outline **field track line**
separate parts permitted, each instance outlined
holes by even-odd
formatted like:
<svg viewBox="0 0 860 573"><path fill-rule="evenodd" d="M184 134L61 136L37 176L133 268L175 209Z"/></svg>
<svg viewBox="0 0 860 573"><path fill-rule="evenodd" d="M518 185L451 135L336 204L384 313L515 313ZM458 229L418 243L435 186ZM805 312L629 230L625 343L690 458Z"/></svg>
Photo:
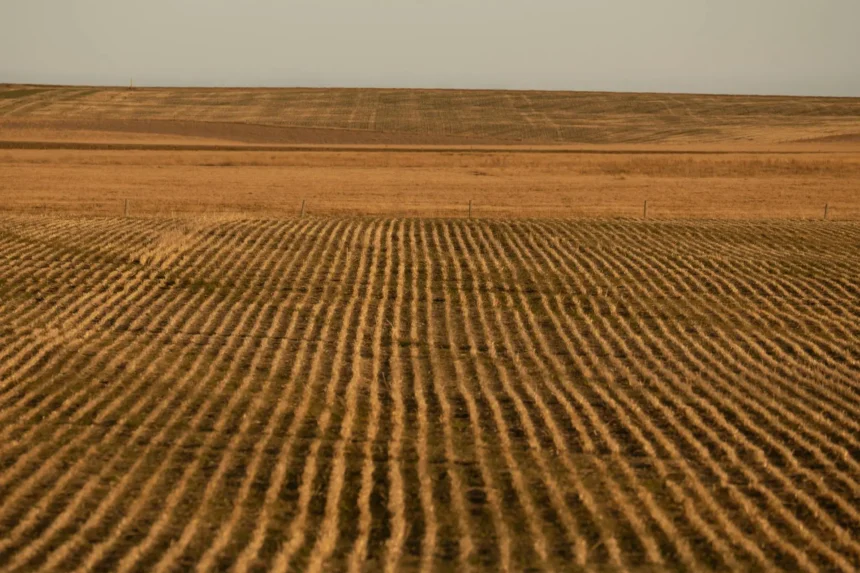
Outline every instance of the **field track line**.
<svg viewBox="0 0 860 573"><path fill-rule="evenodd" d="M163 295L158 289L153 289L140 293L135 291L139 289L132 289L131 293L132 297L128 299L129 307L121 306L114 314L120 310L127 314L134 316L138 316L133 310L141 308L145 301L150 301L155 300L157 296ZM62 397L62 403L65 408L69 405L69 398L65 393L69 392L71 388L64 387L62 393L54 399L55 404L48 409L57 415L56 405L60 402L56 402L57 398ZM43 371L48 367L52 366L56 361L56 359L41 367ZM92 345L94 341L90 340L88 344ZM137 273L138 278L143 276L139 273ZM82 357L75 356L76 360ZM146 297L140 298L145 293ZM44 371L40 374L44 377ZM129 288L124 290L128 292Z"/></svg>
<svg viewBox="0 0 860 573"><path fill-rule="evenodd" d="M641 522L636 514L630 511L626 496L619 483L612 478L609 468L600 455L593 457L594 463L601 473L602 478L609 490L609 499L607 503L620 509L628 525L636 535L636 542L642 544L642 539L651 537L644 528L645 524ZM623 469L626 465L620 455L622 451L621 446L598 415L590 401L576 392L570 392L577 402L577 406L587 413L592 426L600 435L604 444L613 455L613 459L619 460ZM534 318L528 310L528 301L522 298L521 287L515 290L519 299L519 305L525 309L524 315L538 337L539 347L545 350L546 343L540 336L540 329L536 328ZM616 533L607 533L605 543L610 551L610 558L618 568L621 562L621 552ZM552 352L544 351L549 363L557 373L555 376L549 375L549 379L566 379L565 371ZM650 559L654 561L661 560L656 542L653 538L648 542L650 546ZM576 415L568 401L556 393L556 399L560 398L569 416L574 420ZM539 366L546 363L533 352L533 343L526 346L534 363ZM588 379L594 376L591 368L580 362L578 366ZM515 284L537 284L531 282L521 283L515 278L511 280ZM576 352L572 351L572 347L568 344L571 357L576 357ZM624 473L630 478L632 473L627 468ZM525 324L520 320L520 328L525 328ZM574 387L568 384L568 391L572 391ZM551 312L548 316L553 317Z"/></svg>
<svg viewBox="0 0 860 573"><path fill-rule="evenodd" d="M66 364L78 354L86 351L94 345L96 338L93 332L101 333L107 325L111 325L127 316L130 310L140 306L143 300L150 299L155 295L155 288L147 291L141 287L145 283L151 283L150 277L143 271L127 275L131 279L120 288L113 289L119 297L126 295L121 304L116 304L111 312L100 316L94 313L81 320L76 327L76 332L85 332L89 335L80 335L85 339L77 342L78 346L72 352L57 353L52 357L42 359L38 364L38 370L34 369L27 376L36 379L53 381L55 375L61 374ZM15 416L17 423L5 426L4 432L14 431L19 427L27 427L29 432L34 429L27 418L37 417L42 421L58 419L62 412L68 408L76 395L74 386L56 385L45 388L44 384L19 397L16 405L6 409L9 416ZM56 346L69 345L71 333L51 342ZM30 411L28 416L21 417L17 411L26 406ZM28 380L24 378L20 383L25 387ZM46 419L44 412L51 412ZM78 394L84 388L78 388ZM40 408L33 408L38 403Z"/></svg>
<svg viewBox="0 0 860 573"><path fill-rule="evenodd" d="M87 254L83 249L76 251L56 245L50 238L74 226L74 221L56 218L52 220L30 220L18 221L19 225L11 226L15 221L0 219L0 234L3 238L2 257L3 279L6 284L5 297L0 303L0 316L4 316L7 327L17 332L35 316L39 316L45 311L41 304L34 304L32 299L25 304L19 299L30 291L34 283L55 282L61 285L59 292L44 298L46 303L53 306L61 299L61 294L72 288L65 279L74 276L72 266ZM0 351L0 363L13 351L11 344ZM86 234L79 230L80 235Z"/></svg>
<svg viewBox="0 0 860 573"><path fill-rule="evenodd" d="M138 294L134 293L136 298L128 299L134 303L129 309L124 309L127 313L133 316L142 316L135 309L143 309L145 304L149 304L156 295L161 296L161 293L156 289L150 289L145 298L139 298ZM63 387L64 393L58 397L62 399L61 403L64 409L71 407L76 403L72 400L77 394L88 390L85 386L70 394L74 387ZM57 409L56 404L52 405L49 404L48 409L53 417L61 414L62 410ZM116 337L112 340L111 347L115 346L118 342L128 337L130 333L126 330L125 336ZM83 359L84 355L78 354L72 363L67 362L64 366L70 367L74 364L76 360ZM100 336L105 337L110 336L110 332L105 332ZM51 366L54 362L50 362L46 366ZM81 411L76 414L80 417ZM91 341L92 345L96 341ZM81 367L77 366L75 368L79 369ZM31 427L29 431L34 430Z"/></svg>
<svg viewBox="0 0 860 573"><path fill-rule="evenodd" d="M408 325L403 322L405 301L405 260L406 252L404 236L406 229L404 224L401 220L396 228L397 243L396 249L389 232L387 247L387 253L397 252L397 266L395 282L395 295L392 339L393 351L391 359L393 406L393 428L388 448L390 464L389 469L389 480L391 492L388 508L392 523L392 533L386 545L385 573L394 573L399 570L399 565L409 525L406 515L406 490L401 466L404 462L402 455L406 421L404 398L405 391L401 345L401 335ZM376 340L375 344L381 353L382 340Z"/></svg>
<svg viewBox="0 0 860 573"><path fill-rule="evenodd" d="M734 385L726 384L723 380L737 380L737 386L744 386L743 382L724 367L724 363L737 363L728 352L718 361L714 358L721 356L721 350L706 352L696 340L692 339L682 329L675 327L677 336L686 343L680 349L684 359L675 363L682 365L691 362L699 367L699 372L706 372L705 376L712 379L713 384L702 386L703 392L712 396L716 404L722 404L725 399L721 394L714 393L712 389L724 388L735 398L739 398L746 407L763 414L769 425L781 431L780 441L776 441L768 432L746 414L746 409L733 399L723 410L732 413L763 441L769 445L771 452L776 451L792 464L792 469L815 483L816 489L836 503L859 524L860 516L850 503L824 484L819 477L800 465L790 449L792 440L817 457L817 463L826 467L857 494L857 484L837 468L828 457L820 455L818 448L824 438L819 433L817 443L809 442L799 436L789 427L783 425L781 420L784 416L791 420L791 413L779 408L772 416L761 407L773 399L763 393L758 400L750 400L740 395ZM651 338L651 343L668 353L663 341L674 342L676 336L668 332L663 321L657 321L659 332ZM662 280L673 272L658 267L644 277L644 282L650 283L651 288L658 289L651 277ZM819 521L829 522L829 517L801 490L800 495L815 514L820 515ZM706 366L690 354L690 348L701 351L702 359L713 363ZM844 541L848 535L830 520L830 525ZM771 466L786 484L788 479L779 469L779 462L775 459L776 465ZM760 459L767 460L762 449L753 447ZM701 309L715 303L709 301L701 303ZM717 413L723 424L727 424L721 413ZM640 281L631 283L638 286L642 281L641 277L636 278ZM738 365L745 372L749 372L745 365ZM629 267L619 266L622 271L627 272ZM761 392L754 385L751 392ZM789 442L786 446L782 443L787 437ZM719 372L722 376L713 376ZM798 422L797 427L804 426Z"/></svg>
<svg viewBox="0 0 860 573"><path fill-rule="evenodd" d="M104 301L110 293L116 299L116 293L105 286L113 283L107 279L112 276L117 280L134 271L133 266L125 263L118 268L111 269L105 265L99 265L97 271L85 274L82 285L72 279L75 275L75 268L66 269L62 276L63 284L59 293L32 307L28 313L9 325L17 330L39 324L42 331L56 332L58 336L49 343L38 338L21 337L0 356L0 374L5 378L3 386L15 386L18 395L29 388L19 380L28 373L28 369L57 347L58 340L76 333L85 333L77 316L83 313L89 320L98 318L95 312L105 312L97 304ZM97 265L99 250L79 249L73 247L76 237L67 237L72 245L60 248L71 251L78 250L80 255L69 261L68 265L78 265L78 276L83 265ZM104 243L108 241L124 241L129 237L139 237L142 230L132 225L115 237L108 236L109 230L92 239ZM30 280L37 280L43 277L31 275ZM81 297L80 290L88 294ZM42 280L49 280L50 274ZM55 241L45 241L51 245ZM9 398L4 398L3 403L7 402ZM13 357L9 357L13 353L18 353ZM28 362L21 364L29 358Z"/></svg>
<svg viewBox="0 0 860 573"><path fill-rule="evenodd" d="M852 419L844 417L842 412L833 408L834 404L822 401L817 391L815 397L808 391L796 385L787 385L783 379L772 375L781 373L790 379L796 378L786 367L784 361L777 361L772 358L769 351L762 350L756 360L749 360L754 368L761 369L766 365L773 370L765 375L769 375L776 384L776 389L785 386L789 392L803 395L804 402L811 400L839 419L841 424L853 428L860 429ZM701 298L697 293L707 293L707 289L700 285L696 291L690 289L691 281L697 281L697 275L693 269L682 271L677 265L673 264L671 269L659 269L666 273L665 277L674 277L678 274L682 274L683 278L674 279L674 284L686 291L684 296L692 296L696 298ZM719 315L732 318L735 324L746 324L747 318L731 308L727 307L721 300L709 294L705 294L707 301L705 308L715 307L720 310ZM761 348L761 344L768 344L765 340L753 341L742 329L736 329L737 335L750 341L749 347L754 353L756 348ZM812 377L819 378L818 373L806 369L802 378ZM736 288L728 287L735 297L742 297ZM741 355L745 355L746 351L738 345L735 350ZM648 239L644 237L639 237L640 244L648 244ZM757 313L748 313L747 316L754 315L757 319ZM827 385L826 380L821 380L820 384ZM645 264L654 264L655 260Z"/></svg>
<svg viewBox="0 0 860 573"><path fill-rule="evenodd" d="M843 380L849 381L853 379L853 374L848 368L835 363L830 357L831 352L840 352L840 347L796 322L796 318L786 311L778 309L771 300L789 296L782 282L777 282L769 277L775 274L770 270L763 272L754 272L744 260L736 265L741 268L737 271L729 261L726 266L732 271L730 275L738 281L745 292L749 292L757 304L754 308L759 312L749 314L751 318L765 328L772 329L776 326L779 332L791 332L791 339L786 339L786 343L790 344L801 358L812 352L815 364L823 363L845 375ZM827 315L834 329L840 330L841 337L852 337L851 333L839 328L841 319L835 318L829 310L825 308L821 311ZM828 329L822 326L819 318L808 316L807 318L818 324L820 332L831 333ZM802 291L795 289L795 297L800 298L803 292L817 292L805 287ZM776 294L773 289L781 290L781 297ZM768 276L763 280L757 280L758 276ZM825 350L820 345L828 346L830 352ZM856 394L853 398L860 398L860 394ZM793 321L788 325L787 320ZM802 335L797 333L802 330Z"/></svg>
<svg viewBox="0 0 860 573"><path fill-rule="evenodd" d="M808 568L813 567L805 554L799 551L791 544L786 542L775 531L767 520L762 521L763 516L735 486L729 485L730 491L745 511L753 516L753 520L761 524L763 532L786 552L795 556L799 563ZM647 395L644 403L655 408L671 421L673 427L687 442L695 447L712 470L725 481L727 476L721 465L715 463L709 450L691 434L687 427L676 420L675 415L653 396ZM603 348L605 356L622 372L626 370L626 366L615 359L611 344L618 343L614 330L610 327L605 317L598 315L599 324L605 327L601 328L592 320L588 320L592 324L591 331L597 336L597 340ZM606 281L603 271L597 268L590 259L585 258L581 261L586 264L591 271L581 275L593 286L589 291L600 290L593 281L592 275ZM642 416L641 406L632 410L642 422L644 428L656 435L664 433L653 425L651 416ZM651 373L640 369L638 363L633 363L639 373L654 381L657 388L662 388L662 382ZM627 392L617 392L616 395L628 408L637 403L635 399L631 399ZM636 426L631 426L635 433L640 433ZM596 301L592 300L591 305L597 305ZM665 394L671 400L675 397Z"/></svg>
<svg viewBox="0 0 860 573"><path fill-rule="evenodd" d="M751 393L758 395L758 400L746 400L750 406L761 413L763 404L772 404L777 416L776 421L786 416L788 421L798 421L791 410L786 411L783 406L788 405L803 410L804 422L796 425L800 432L811 434L820 441L822 436L815 426L829 432L836 432L850 440L849 436L844 432L842 426L850 421L846 420L836 426L821 419L819 411L809 409L805 404L806 399L799 402L780 389L783 382L779 375L778 363L774 362L771 368L767 368L770 357L751 358L743 349L736 347L734 353L726 352L716 344L718 340L728 347L732 344L722 328L716 326L713 331L718 337L702 338L701 342L691 339L691 343L704 360L712 360L713 356L723 356L720 361L715 362L716 368L724 370L723 362L736 365L751 377L760 375L768 379L767 386L771 390L766 395L757 384L746 384L744 379L738 379L738 387L749 386ZM661 281L674 276L674 270L663 268L653 270L659 275L652 273L638 278L653 283L652 276ZM703 294L707 300L702 300L702 308L712 307L720 309L721 313L729 313L729 309L723 310L723 303L709 294ZM797 436L794 432L777 421L781 430L793 436L800 444L804 444L804 439ZM845 457L847 462L851 462L846 450L838 450L840 457ZM783 398L780 403L774 402L774 395ZM690 293L696 299L701 299L702 295ZM725 375L732 379L733 374L725 370ZM819 462L827 464L830 460L820 459ZM702 343L711 349L704 351ZM816 422L812 425L809 424L810 418ZM852 466L855 470L860 471L860 467ZM729 391L734 390L733 386L728 386ZM753 374L752 370L757 370L758 374ZM700 308L695 305L690 308Z"/></svg>
<svg viewBox="0 0 860 573"><path fill-rule="evenodd" d="M54 398L54 405L48 404L47 411L51 412L49 419L57 418L63 414L63 410L70 408L80 408L80 403L77 407L74 400L78 395L82 395L86 399L87 390L92 393L92 389L88 389L85 385L77 389L71 385L67 385L63 389L64 392L58 398ZM90 406L82 410L78 409L74 416L70 421L74 422L94 407L94 403L92 401L95 396L89 396ZM65 365L70 366L78 360L84 358L84 354L78 353L71 362ZM38 429L38 426L32 426L27 429L26 436ZM118 343L124 336L120 336L115 338L113 342ZM136 301L135 304L140 308L141 301ZM110 332L106 332L101 336L108 336ZM151 294L158 292L153 289ZM43 414L41 419L46 420ZM58 403L63 408L58 408ZM115 384L111 388L116 389ZM125 336L129 335L127 330ZM62 400L60 403L56 400ZM68 428L70 431L73 427Z"/></svg>
<svg viewBox="0 0 860 573"><path fill-rule="evenodd" d="M372 340L373 363L371 373L370 398L371 413L364 445L361 475L361 486L358 498L360 515L357 536L353 544L349 558L348 567L350 571L360 571L364 569L368 558L372 519L371 502L375 469L373 455L373 449L379 435L382 404L379 399L380 381L384 375L379 357L383 354L382 337L386 309L385 302L389 297L392 280L391 276L393 245L392 236L396 226L390 225L386 233L386 260L381 297L382 302L378 308ZM402 439L403 408L402 403L402 372L400 368L396 328L400 323L400 316L403 297L403 221L396 228L400 238L397 275L394 279L396 292L396 300L394 306L394 321L391 334L394 352L390 359L391 365L391 393L400 393L394 396L395 405L393 411L395 428L391 440ZM392 522L392 531L386 545L387 557L385 565L387 571L399 558L406 525L403 513L403 487L399 467L401 462L399 452L392 452L389 447L390 483L393 491L389 499L388 509Z"/></svg>
<svg viewBox="0 0 860 573"><path fill-rule="evenodd" d="M832 404L820 402L820 397L814 397L797 385L793 384L786 387L791 392L804 393L807 399L811 398L819 403L833 415L840 419L843 424L853 427L856 423L846 418L841 418L842 414L837 410L832 409ZM693 292L690 286L690 277L695 278L695 274L691 275L683 275L689 278L678 280L672 285L672 295L677 297L690 296ZM748 321L735 310L728 308L718 300L713 299L709 306L715 302L719 308L724 309L724 313L733 320L733 324L744 324ZM768 352L760 352L760 358L774 368L776 372L783 372L790 379L793 374L786 369L783 363L772 360ZM642 244L659 252L661 248L660 244L653 245L646 236L637 236L638 244ZM734 297L744 297L736 288L729 286L728 288ZM739 336L747 336L740 328L735 330ZM785 385L785 381L777 378L778 386ZM754 350L757 346L754 341L750 347ZM716 276L715 280L721 281L722 277ZM713 248L718 251L719 246ZM719 316L714 313L713 317ZM807 376L811 373L807 372Z"/></svg>
<svg viewBox="0 0 860 573"><path fill-rule="evenodd" d="M383 407L380 398L381 384L383 372L381 339L384 325L385 306L390 288L388 280L391 272L391 243L390 239L391 227L386 231L385 267L377 313L373 320L373 331L369 332L372 358L369 377L368 397L367 401L370 410L366 433L363 439L359 492L356 499L359 513L356 536L346 557L348 571L362 571L367 563L373 521L371 496L373 491L376 468L374 460L374 448L378 438ZM352 361L354 376L361 376L358 347ZM381 237L376 237L374 244L374 256L379 253ZM363 309L365 316L362 322L366 321L370 309ZM374 269L380 263L376 260ZM376 275L374 271L373 278L375 282Z"/></svg>

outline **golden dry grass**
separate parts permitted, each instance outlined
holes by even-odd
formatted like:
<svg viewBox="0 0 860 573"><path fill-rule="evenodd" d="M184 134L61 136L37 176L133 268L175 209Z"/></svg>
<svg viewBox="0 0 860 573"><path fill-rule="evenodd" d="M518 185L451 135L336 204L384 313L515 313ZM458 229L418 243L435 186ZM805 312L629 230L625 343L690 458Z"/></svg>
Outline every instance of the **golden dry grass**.
<svg viewBox="0 0 860 573"><path fill-rule="evenodd" d="M0 86L0 571L344 570L745 570L856 571L860 566L860 229L860 152L856 144L858 102L845 99L359 90L136 90Z"/></svg>
<svg viewBox="0 0 860 573"><path fill-rule="evenodd" d="M857 142L860 137L860 99L609 93L350 89L194 89L156 88L132 90L117 88L0 86L0 120L22 122L61 120L67 126L92 127L116 131L141 130L176 134L178 121L187 123L182 129L214 137L277 141L373 142L450 143L458 140L545 143L690 143L741 142L773 143L824 138ZM246 125L304 129L298 134L272 129L240 127Z"/></svg>
<svg viewBox="0 0 860 573"><path fill-rule="evenodd" d="M850 220L860 219L860 152L841 153L660 155L443 152L256 152L70 151L0 150L0 211L13 212L120 215L124 200L130 198L134 215L181 215L218 212L237 212L263 216L294 216L305 199L309 214L369 214L439 216L465 216L471 199L476 217L639 217L646 199L652 218L821 218L825 202L830 204L832 218Z"/></svg>
<svg viewBox="0 0 860 573"><path fill-rule="evenodd" d="M512 570L536 569L856 571L860 563L860 438L860 226L856 223L713 221L501 221L323 218L266 220L209 215L184 220L13 216L0 216L0 564L7 571L60 570L118 571L223 570Z"/></svg>
<svg viewBox="0 0 860 573"><path fill-rule="evenodd" d="M312 214L463 216L472 200L477 217L638 217L647 199L652 218L819 218L829 203L833 218L860 218L860 148L852 140L860 130L860 103L854 99L625 94L406 90L272 89L142 89L7 86L0 91L0 211L115 215L129 198L137 215L241 212L261 216L296 215L303 200Z"/></svg>

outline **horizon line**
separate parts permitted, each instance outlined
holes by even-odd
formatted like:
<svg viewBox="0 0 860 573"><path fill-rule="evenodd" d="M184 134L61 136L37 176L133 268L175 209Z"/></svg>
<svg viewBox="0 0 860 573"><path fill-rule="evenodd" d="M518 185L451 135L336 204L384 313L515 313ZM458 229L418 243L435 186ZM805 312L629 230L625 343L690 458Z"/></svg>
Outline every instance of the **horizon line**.
<svg viewBox="0 0 860 573"><path fill-rule="evenodd" d="M0 86L30 86L44 88L91 88L135 90L159 89L195 90L356 90L447 92L518 92L541 93L576 94L651 95L714 96L721 97L768 97L816 99L860 99L860 96L830 95L789 94L776 92L704 92L662 91L633 91L585 89L580 90L570 89L515 88L423 87L383 86L320 86L306 85L284 86L260 85L226 85L222 86L208 85L134 84L131 77L132 85L88 83L58 83L0 81Z"/></svg>

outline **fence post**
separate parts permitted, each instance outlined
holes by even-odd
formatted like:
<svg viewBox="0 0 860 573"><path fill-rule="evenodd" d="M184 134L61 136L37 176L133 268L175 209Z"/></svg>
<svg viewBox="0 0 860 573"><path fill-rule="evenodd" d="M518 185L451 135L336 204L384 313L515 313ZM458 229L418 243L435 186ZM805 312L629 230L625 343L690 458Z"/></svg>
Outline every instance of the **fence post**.
<svg viewBox="0 0 860 573"><path fill-rule="evenodd" d="M643 212L643 218L647 220L648 218L648 201L646 200L644 201Z"/></svg>
<svg viewBox="0 0 860 573"><path fill-rule="evenodd" d="M472 217L472 200L469 201L468 214L468 218L471 219Z"/></svg>
<svg viewBox="0 0 860 573"><path fill-rule="evenodd" d="M129 200L127 199L125 199L124 204L124 217L127 218L129 217Z"/></svg>
<svg viewBox="0 0 860 573"><path fill-rule="evenodd" d="M824 209L824 220L828 220L829 212L829 203L826 203Z"/></svg>
<svg viewBox="0 0 860 573"><path fill-rule="evenodd" d="M305 200L302 200L300 215L300 217L304 217L305 211Z"/></svg>

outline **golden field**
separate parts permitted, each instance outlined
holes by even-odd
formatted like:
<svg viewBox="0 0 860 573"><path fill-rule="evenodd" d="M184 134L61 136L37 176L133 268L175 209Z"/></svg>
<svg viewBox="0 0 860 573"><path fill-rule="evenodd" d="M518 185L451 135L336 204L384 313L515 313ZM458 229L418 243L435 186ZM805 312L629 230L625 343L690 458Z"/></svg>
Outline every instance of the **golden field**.
<svg viewBox="0 0 860 573"><path fill-rule="evenodd" d="M266 217L298 216L303 200L308 214L467 217L469 200L473 202L473 216L486 218L515 217L610 218L641 217L647 199L651 218L822 219L825 204L829 202L831 219L860 220L860 154L818 155L685 155L565 154L511 152L337 151L249 152L241 151L169 151L0 150L0 211L11 213L122 215L126 198L137 216L181 216L208 213L238 213Z"/></svg>
<svg viewBox="0 0 860 573"><path fill-rule="evenodd" d="M84 87L0 86L0 117L25 123L43 120L61 120L69 126L85 127L98 122L120 132L135 124L147 130L175 132L194 123L204 124L208 136L228 135L253 141L292 142L326 129L330 143L405 143L504 142L593 144L670 143L779 143L814 140L859 141L860 99L664 94L622 94L575 92L533 92L461 90L333 89L201 89L154 88L138 89Z"/></svg>
<svg viewBox="0 0 860 573"><path fill-rule="evenodd" d="M856 571L860 565L860 166L856 101L835 99L382 90L168 90L8 86L0 89L0 571L774 571Z"/></svg>
<svg viewBox="0 0 860 573"><path fill-rule="evenodd" d="M4 216L0 219L2 318L0 332L0 562L4 570L168 571L198 566L203 570L452 569L855 570L860 560L858 539L860 359L859 225L839 222L507 222L400 219L315 218L272 220L199 216L193 220Z"/></svg>
<svg viewBox="0 0 860 573"><path fill-rule="evenodd" d="M860 99L541 92L490 92L411 90L330 90L144 89L7 86L0 89L0 207L7 212L116 215L129 199L136 215L171 215L232 212L278 217L298 214L303 200L309 213L321 215L464 216L471 200L475 217L638 217L647 201L651 218L821 219L827 203L832 217L855 221L860 215Z"/></svg>

